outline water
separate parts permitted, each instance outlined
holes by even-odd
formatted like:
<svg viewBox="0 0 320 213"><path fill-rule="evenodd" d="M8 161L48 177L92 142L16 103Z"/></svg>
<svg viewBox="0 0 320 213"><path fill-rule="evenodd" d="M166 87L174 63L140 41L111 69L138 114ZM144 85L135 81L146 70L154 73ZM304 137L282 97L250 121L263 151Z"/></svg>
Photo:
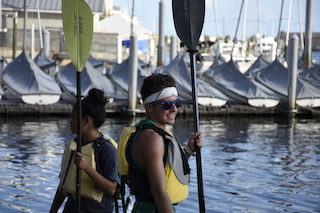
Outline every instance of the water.
<svg viewBox="0 0 320 213"><path fill-rule="evenodd" d="M201 119L200 128L205 138L206 145L202 150L203 174L205 199L207 212L320 212L320 124L318 119L297 119L291 122L284 118L221 118ZM68 118L62 117L53 118L47 117L43 118L0 118L0 212L48 212L58 183L59 166L64 146L66 142L72 139ZM192 171L189 198L177 206L177 212L198 212L198 205L195 158L190 158L190 164ZM126 119L118 118L109 118L101 129L102 133L107 133L114 138L118 139L121 129L132 121ZM192 128L192 118L179 118L177 123L173 130L179 140L185 143Z"/></svg>

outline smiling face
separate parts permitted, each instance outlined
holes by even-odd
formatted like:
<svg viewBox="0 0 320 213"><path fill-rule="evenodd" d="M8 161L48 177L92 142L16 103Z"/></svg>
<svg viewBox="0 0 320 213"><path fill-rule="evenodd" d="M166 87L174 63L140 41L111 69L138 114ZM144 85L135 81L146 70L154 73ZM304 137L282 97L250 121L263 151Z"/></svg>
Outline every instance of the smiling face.
<svg viewBox="0 0 320 213"><path fill-rule="evenodd" d="M146 109L148 118L155 122L160 127L165 128L166 125L172 125L175 123L175 119L177 114L177 108L173 103L170 109L166 110L164 109L163 105L159 104L155 104L149 103L147 104L145 104ZM165 98L158 101L173 101L177 100L177 97L175 96L171 96L166 98Z"/></svg>

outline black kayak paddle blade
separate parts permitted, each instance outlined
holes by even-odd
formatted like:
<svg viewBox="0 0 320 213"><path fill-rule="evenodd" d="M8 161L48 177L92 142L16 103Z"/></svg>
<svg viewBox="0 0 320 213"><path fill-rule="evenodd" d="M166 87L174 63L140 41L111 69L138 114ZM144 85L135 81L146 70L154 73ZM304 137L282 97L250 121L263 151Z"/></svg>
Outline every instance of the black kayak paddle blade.
<svg viewBox="0 0 320 213"><path fill-rule="evenodd" d="M173 0L172 3L174 23L177 34L181 41L187 46L189 50L195 50L199 40L202 30L204 21L205 9L205 0Z"/></svg>

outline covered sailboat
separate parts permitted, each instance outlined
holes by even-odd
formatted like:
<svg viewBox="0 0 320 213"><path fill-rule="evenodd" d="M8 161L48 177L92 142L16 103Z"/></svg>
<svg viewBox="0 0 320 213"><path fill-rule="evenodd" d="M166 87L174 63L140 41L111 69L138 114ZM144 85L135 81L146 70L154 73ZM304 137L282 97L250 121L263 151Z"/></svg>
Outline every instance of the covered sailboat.
<svg viewBox="0 0 320 213"><path fill-rule="evenodd" d="M259 56L255 61L244 74L249 78L253 79L253 73L257 72L261 69L269 65L270 63L261 56Z"/></svg>
<svg viewBox="0 0 320 213"><path fill-rule="evenodd" d="M34 60L38 67L42 70L47 74L48 74L53 77L54 77L58 70L58 67L57 62L47 56L43 50L44 49L41 49L37 56L34 59Z"/></svg>
<svg viewBox="0 0 320 213"><path fill-rule="evenodd" d="M274 93L265 87L254 81L245 77L239 70L236 66L233 60L230 61L222 65L215 67L211 67L203 74L203 78L207 81L213 86L217 88L225 94L233 99L238 102L248 104L255 107L274 107L278 105L280 100L278 96Z"/></svg>
<svg viewBox="0 0 320 213"><path fill-rule="evenodd" d="M106 96L115 100L118 96L115 88L111 81L105 76L94 68L91 63L87 62L84 69L81 73L81 95L86 96L91 88L95 88L100 89L104 91ZM57 74L57 81L64 91L68 96L64 96L64 99L69 99L74 100L77 92L76 79L76 70L73 64L69 62L69 64L61 68Z"/></svg>
<svg viewBox="0 0 320 213"><path fill-rule="evenodd" d="M164 74L169 75L175 79L179 95L186 101L192 101L191 73L187 63L185 59L185 54L179 53L176 57L170 64L166 66L158 67L155 71L156 73L160 73ZM201 105L222 106L227 103L228 98L218 90L202 80L203 79L198 79L198 103Z"/></svg>
<svg viewBox="0 0 320 213"><path fill-rule="evenodd" d="M23 51L20 55L8 64L4 69L2 75L3 82L6 87L15 95L21 98L23 102L30 104L40 104L38 105L52 104L58 102L62 93L60 87L52 77L44 73L27 54Z"/></svg>
<svg viewBox="0 0 320 213"><path fill-rule="evenodd" d="M289 72L287 68L286 68L276 59L273 63L257 72L253 75L255 79L273 91L280 95L283 101L288 101L288 92ZM297 105L301 107L320 107L320 88L312 85L298 76L297 78L296 101Z"/></svg>
<svg viewBox="0 0 320 213"><path fill-rule="evenodd" d="M316 87L320 87L320 65L317 65L309 69L307 69L303 71L298 76L304 80L305 80L311 84Z"/></svg>
<svg viewBox="0 0 320 213"><path fill-rule="evenodd" d="M219 56L215 57L213 62L211 66L212 67L216 67L221 65L227 62L225 60L221 55L217 55Z"/></svg>
<svg viewBox="0 0 320 213"><path fill-rule="evenodd" d="M105 63L102 61L97 59L90 55L88 58L88 62L97 70L102 73L105 74Z"/></svg>
<svg viewBox="0 0 320 213"><path fill-rule="evenodd" d="M113 66L111 70L107 73L107 75L112 81L118 89L119 88L124 94L128 94L130 82L130 75L129 58L128 58L120 64L117 64ZM152 70L150 66L139 59L138 62L138 72L137 93L137 98L141 98L140 90L142 86L144 78L152 74Z"/></svg>

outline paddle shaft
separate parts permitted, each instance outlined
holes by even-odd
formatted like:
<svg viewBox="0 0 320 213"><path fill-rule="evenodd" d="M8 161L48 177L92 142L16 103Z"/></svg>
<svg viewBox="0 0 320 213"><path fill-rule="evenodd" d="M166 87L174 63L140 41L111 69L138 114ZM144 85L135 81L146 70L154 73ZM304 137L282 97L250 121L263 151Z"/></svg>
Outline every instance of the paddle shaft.
<svg viewBox="0 0 320 213"><path fill-rule="evenodd" d="M82 139L81 125L82 117L82 113L81 94L81 72L77 71L76 73L77 83L77 140L77 152L81 153ZM76 209L77 213L80 213L80 197L81 177L81 170L78 165L77 167L76 174Z"/></svg>
<svg viewBox="0 0 320 213"><path fill-rule="evenodd" d="M195 54L194 56L195 51L191 50L190 51L190 58L191 76L192 86L193 106L194 125L194 129L196 133L199 133L199 112L198 108L197 87L197 78L195 70ZM197 177L198 192L199 210L200 213L205 213L205 205L204 198L203 185L201 155L201 150L199 146L197 144L197 139L195 139L196 157Z"/></svg>

